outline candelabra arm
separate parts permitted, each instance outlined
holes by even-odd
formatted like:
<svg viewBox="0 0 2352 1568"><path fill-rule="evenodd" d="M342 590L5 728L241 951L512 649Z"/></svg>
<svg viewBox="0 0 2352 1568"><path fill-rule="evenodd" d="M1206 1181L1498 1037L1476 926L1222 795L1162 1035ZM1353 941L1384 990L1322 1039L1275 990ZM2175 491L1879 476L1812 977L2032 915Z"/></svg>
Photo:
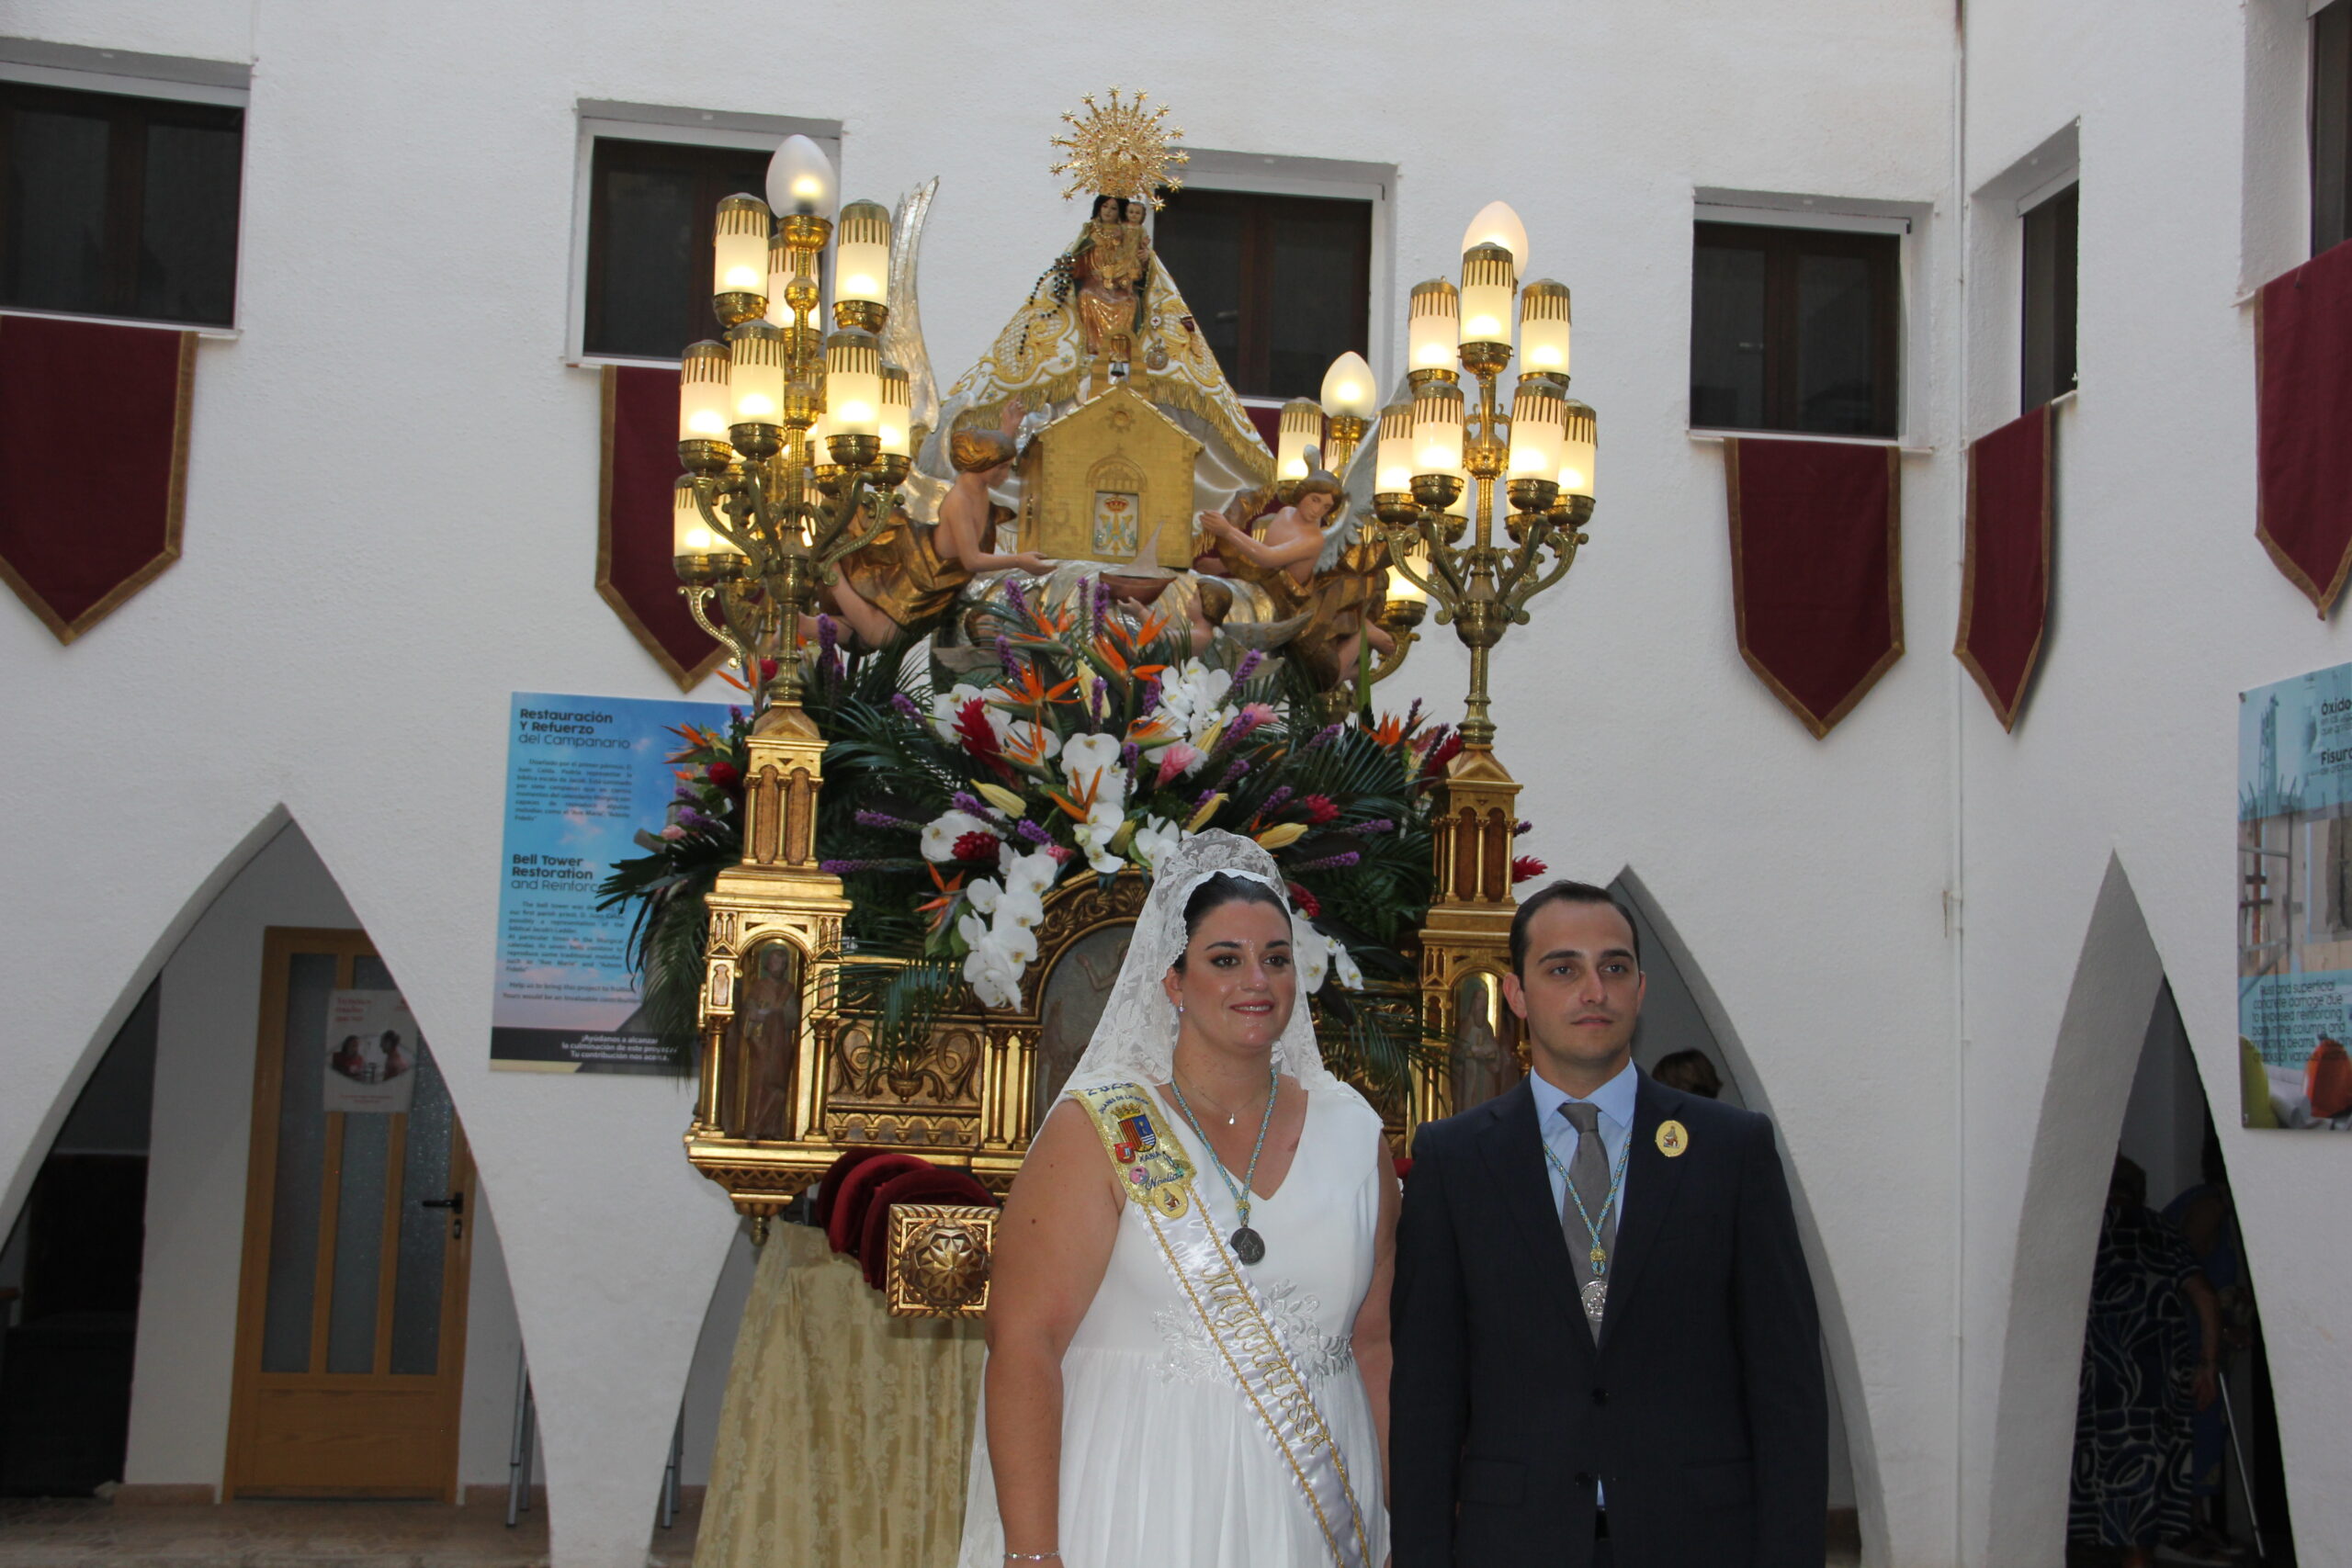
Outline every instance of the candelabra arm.
<svg viewBox="0 0 2352 1568"><path fill-rule="evenodd" d="M1577 553L1579 536L1569 530L1555 530L1544 540L1554 555L1551 563L1538 575L1530 575L1528 569L1532 564L1532 551L1520 569L1514 572L1512 584L1503 598L1516 624L1528 623L1527 603L1559 581L1570 570Z"/></svg>
<svg viewBox="0 0 2352 1568"><path fill-rule="evenodd" d="M704 478L696 478L693 483L692 490L699 513L711 532L725 539L745 553L747 558L757 558L756 540L745 537L748 531L741 531L723 516L723 508L714 502L718 491L716 481Z"/></svg>
<svg viewBox="0 0 2352 1568"><path fill-rule="evenodd" d="M1419 590L1436 605L1441 625L1449 622L1453 605L1459 603L1465 592L1455 566L1440 551L1451 549L1430 541L1427 558L1432 570L1425 575L1408 565L1400 539L1419 535L1413 525L1382 525L1384 536L1388 546L1389 567Z"/></svg>
<svg viewBox="0 0 2352 1568"><path fill-rule="evenodd" d="M834 543L821 550L819 557L820 580L829 583L839 580L835 564L878 536L888 527L891 517L890 497L877 493L869 495L865 487L865 474L861 471L854 474L842 499L841 518L828 532ZM853 528L850 520L861 516L865 520L861 527ZM870 500L881 502L877 505L865 504Z"/></svg>
<svg viewBox="0 0 2352 1568"><path fill-rule="evenodd" d="M1394 645L1389 652L1379 656L1367 673L1363 685L1367 687L1384 681L1402 667L1410 647L1419 639L1418 634L1409 627L1388 627Z"/></svg>
<svg viewBox="0 0 2352 1568"><path fill-rule="evenodd" d="M758 684L757 654L752 646L738 633L724 588L707 585L682 585L681 591L697 625L715 639L727 648L741 670L747 688L755 690ZM707 614L707 603L715 596L720 601L721 622L716 625Z"/></svg>

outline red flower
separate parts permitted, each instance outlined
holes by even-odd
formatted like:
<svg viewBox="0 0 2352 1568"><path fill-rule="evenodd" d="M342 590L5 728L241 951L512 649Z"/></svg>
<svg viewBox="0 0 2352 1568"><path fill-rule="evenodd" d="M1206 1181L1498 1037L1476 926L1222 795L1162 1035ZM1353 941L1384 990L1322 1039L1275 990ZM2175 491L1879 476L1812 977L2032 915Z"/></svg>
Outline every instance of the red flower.
<svg viewBox="0 0 2352 1568"><path fill-rule="evenodd" d="M1534 856L1517 856L1511 862L1511 880L1515 884L1544 874L1548 869L1546 863Z"/></svg>
<svg viewBox="0 0 2352 1568"><path fill-rule="evenodd" d="M1295 910L1311 919L1318 917L1322 909L1318 899L1307 889L1298 883L1291 882L1286 886Z"/></svg>
<svg viewBox="0 0 2352 1568"><path fill-rule="evenodd" d="M957 862L982 863L992 866L998 862L1000 840L994 834L979 830L972 830L960 835L953 844L952 858Z"/></svg>
<svg viewBox="0 0 2352 1568"><path fill-rule="evenodd" d="M1391 1156L1396 1175L1400 1182L1408 1176L1414 1163L1411 1156Z"/></svg>
<svg viewBox="0 0 2352 1568"><path fill-rule="evenodd" d="M732 791L741 784L741 772L730 761L721 760L713 761L707 766L705 773L707 781L713 785L723 790Z"/></svg>
<svg viewBox="0 0 2352 1568"><path fill-rule="evenodd" d="M780 667L776 660L770 658L763 658L760 662L760 671L763 682L774 680Z"/></svg>
<svg viewBox="0 0 2352 1568"><path fill-rule="evenodd" d="M1309 826L1321 826L1337 818L1340 814L1340 808L1326 796L1319 795L1308 795L1299 803L1307 811Z"/></svg>
<svg viewBox="0 0 2352 1568"><path fill-rule="evenodd" d="M1426 779L1442 775L1448 763L1464 749L1460 732L1448 730L1430 747L1423 761L1422 776Z"/></svg>
<svg viewBox="0 0 2352 1568"><path fill-rule="evenodd" d="M968 700L957 710L954 728L966 750L975 756L993 762L1001 756L1001 749L987 716L985 701L977 697Z"/></svg>

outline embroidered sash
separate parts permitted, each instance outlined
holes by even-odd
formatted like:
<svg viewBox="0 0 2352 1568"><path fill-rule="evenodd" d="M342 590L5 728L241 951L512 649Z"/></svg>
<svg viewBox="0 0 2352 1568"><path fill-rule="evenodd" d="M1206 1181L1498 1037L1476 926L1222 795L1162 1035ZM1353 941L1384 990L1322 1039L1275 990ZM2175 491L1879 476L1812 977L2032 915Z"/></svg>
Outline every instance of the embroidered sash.
<svg viewBox="0 0 2352 1568"><path fill-rule="evenodd" d="M1192 1190L1194 1168L1148 1090L1130 1081L1068 1091L1086 1110L1107 1152L1142 1210L1174 1278L1301 1490L1339 1568L1370 1568L1367 1535L1341 1455L1263 1299L1209 1223L1205 1208Z"/></svg>

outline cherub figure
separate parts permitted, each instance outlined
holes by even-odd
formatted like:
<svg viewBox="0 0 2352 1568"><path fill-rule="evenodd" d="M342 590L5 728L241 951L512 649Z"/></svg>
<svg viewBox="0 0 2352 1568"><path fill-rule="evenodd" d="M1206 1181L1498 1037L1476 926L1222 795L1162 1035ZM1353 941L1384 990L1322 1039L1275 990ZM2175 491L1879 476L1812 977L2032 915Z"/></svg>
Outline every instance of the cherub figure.
<svg viewBox="0 0 2352 1568"><path fill-rule="evenodd" d="M1320 467L1318 453L1309 450L1309 476L1300 482L1296 499L1264 521L1261 537L1221 513L1200 513L1200 527L1216 541L1216 554L1230 573L1259 584L1274 603L1278 617L1306 617L1289 647L1327 687L1340 683L1355 665L1365 643L1383 655L1394 649L1394 637L1366 614L1377 596L1378 573L1385 567L1385 551L1356 540L1351 524L1325 527L1340 507L1342 492L1339 479Z"/></svg>
<svg viewBox="0 0 2352 1568"><path fill-rule="evenodd" d="M990 489L1003 480L1018 451L1017 433L1024 412L1019 400L1009 400L1001 412L999 428L954 431L947 446L958 476L940 503L937 525L922 525L899 508L879 534L839 562L839 580L823 592L826 609L845 622L861 646L876 649L922 637L946 616L964 585L978 573L1012 569L1042 575L1054 564L1033 552L999 552L989 547L999 513L990 502Z"/></svg>

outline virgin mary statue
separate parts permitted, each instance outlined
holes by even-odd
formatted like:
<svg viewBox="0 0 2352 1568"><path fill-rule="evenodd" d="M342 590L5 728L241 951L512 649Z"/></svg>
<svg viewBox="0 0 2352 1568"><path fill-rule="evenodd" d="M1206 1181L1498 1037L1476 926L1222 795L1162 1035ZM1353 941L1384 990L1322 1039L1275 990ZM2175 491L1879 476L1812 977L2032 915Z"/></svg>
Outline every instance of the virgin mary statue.
<svg viewBox="0 0 2352 1568"><path fill-rule="evenodd" d="M1316 1564L1379 1568L1388 1550L1383 1473L1388 1359L1386 1305L1397 1190L1377 1113L1324 1067L1291 964L1294 921L1271 856L1251 840L1215 830L1187 839L1163 860L1101 1021L1059 1102L1034 1143L996 1230L984 1394L962 1541L961 1568L1026 1562L1105 1568L1151 1562L1203 1568Z"/></svg>

